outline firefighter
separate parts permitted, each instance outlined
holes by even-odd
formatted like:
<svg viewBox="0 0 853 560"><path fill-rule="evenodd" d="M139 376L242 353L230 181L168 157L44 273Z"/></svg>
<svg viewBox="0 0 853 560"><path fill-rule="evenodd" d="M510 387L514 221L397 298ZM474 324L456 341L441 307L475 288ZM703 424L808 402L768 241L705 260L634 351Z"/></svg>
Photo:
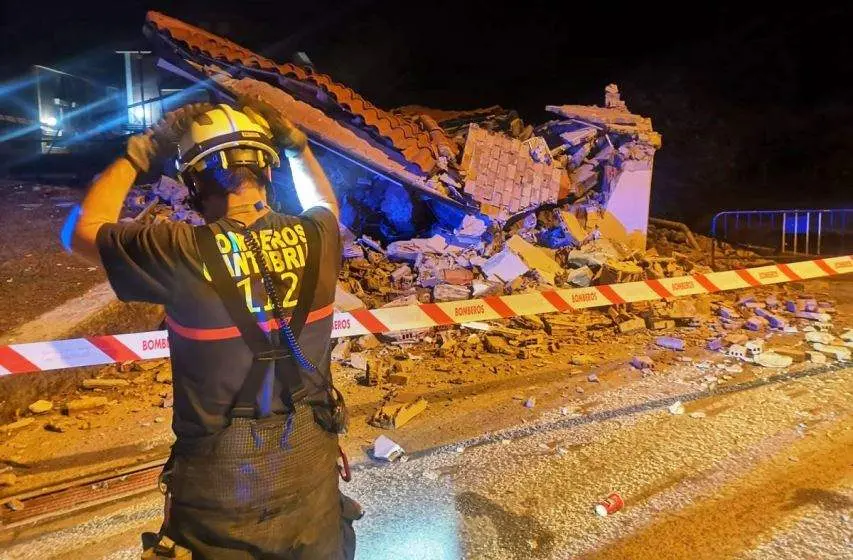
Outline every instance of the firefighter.
<svg viewBox="0 0 853 560"><path fill-rule="evenodd" d="M174 393L173 429L176 439L162 479L167 492L164 525L147 554L163 549L168 539L191 552L193 558L231 559L258 558L328 559L353 558L355 544L351 521L361 515L359 506L338 492L339 435L345 427L345 409L329 373L332 312L341 254L337 200L303 133L261 101L245 101L240 111L226 105L194 104L175 110L147 131L129 139L125 153L96 177L81 205L74 230L72 250L102 264L117 296L124 301L145 301L166 306ZM123 202L136 177L157 168L177 153L178 177L187 185L191 203L204 218L205 226L168 222L150 225L118 221ZM296 216L273 212L266 202L273 168L280 166L280 152L287 157L302 213Z"/></svg>

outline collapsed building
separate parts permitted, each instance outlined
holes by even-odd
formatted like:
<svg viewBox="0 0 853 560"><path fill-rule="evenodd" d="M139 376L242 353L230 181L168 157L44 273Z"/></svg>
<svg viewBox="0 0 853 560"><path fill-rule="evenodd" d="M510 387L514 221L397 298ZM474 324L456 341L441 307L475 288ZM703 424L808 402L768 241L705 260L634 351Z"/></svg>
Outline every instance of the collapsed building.
<svg viewBox="0 0 853 560"><path fill-rule="evenodd" d="M649 263L641 257L646 246L653 159L662 141L648 119L629 112L615 85L606 86L604 107L569 105L547 106L554 119L538 126L524 123L516 112L497 107L467 111L443 111L413 105L386 112L307 64L278 64L219 36L156 12L149 12L144 30L159 58L159 67L195 82L193 89L208 89L214 100L231 101L249 96L268 104L306 132L341 201L341 222L345 243L342 288L356 296L368 295L368 306L379 306L401 298L432 300L462 299L487 293L530 289L542 285L586 285L598 281L622 281L642 277ZM272 202L282 210L297 208L288 173L278 173ZM174 186L160 180L157 191L176 209L176 219L194 219L176 200ZM136 204L143 208L150 200L137 195ZM671 266L669 275L684 268Z"/></svg>

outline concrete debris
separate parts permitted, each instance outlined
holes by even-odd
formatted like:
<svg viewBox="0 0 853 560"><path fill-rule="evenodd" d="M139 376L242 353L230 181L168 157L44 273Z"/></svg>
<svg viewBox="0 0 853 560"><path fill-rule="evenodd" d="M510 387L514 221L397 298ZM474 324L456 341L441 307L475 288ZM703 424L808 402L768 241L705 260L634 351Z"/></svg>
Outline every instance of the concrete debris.
<svg viewBox="0 0 853 560"><path fill-rule="evenodd" d="M86 379L82 381L81 387L84 389L98 389L117 388L121 388L129 386L129 381L122 379Z"/></svg>
<svg viewBox="0 0 853 560"><path fill-rule="evenodd" d="M105 397L85 397L73 400L66 403L64 407L64 411L68 416L79 412L100 408L108 404L108 399Z"/></svg>
<svg viewBox="0 0 853 560"><path fill-rule="evenodd" d="M522 275L526 273L529 269L518 255L514 252L507 248L487 260L481 267L488 279L493 279L505 282L511 282Z"/></svg>
<svg viewBox="0 0 853 560"><path fill-rule="evenodd" d="M535 397L530 397L525 400L524 405L525 408L531 409L535 407L536 401Z"/></svg>
<svg viewBox="0 0 853 560"><path fill-rule="evenodd" d="M347 361L351 354L352 342L348 339L339 339L333 349L332 348L331 357L332 361L339 362Z"/></svg>
<svg viewBox="0 0 853 560"><path fill-rule="evenodd" d="M586 355L579 354L572 356L571 361L572 365L583 366L590 366L595 364L598 361Z"/></svg>
<svg viewBox="0 0 853 560"><path fill-rule="evenodd" d="M486 231L487 227L486 223L481 219L467 214L463 219L459 228L454 229L455 236L474 238L480 239Z"/></svg>
<svg viewBox="0 0 853 560"><path fill-rule="evenodd" d="M823 344L824 343L813 343L813 348L822 353L831 355L839 361L849 361L851 358L851 349L846 347Z"/></svg>
<svg viewBox="0 0 853 560"><path fill-rule="evenodd" d="M375 335L371 334L368 334L361 336L355 341L354 346L354 351L364 351L373 349L378 347L381 343Z"/></svg>
<svg viewBox="0 0 853 560"><path fill-rule="evenodd" d="M380 435L375 439L373 446L373 451L372 455L376 459L388 462L393 462L402 457L405 453L402 447L386 436L384 435Z"/></svg>
<svg viewBox="0 0 853 560"><path fill-rule="evenodd" d="M654 340L656 345L667 349L681 351L685 349L685 341L682 339L674 337L662 336L664 337L658 337Z"/></svg>
<svg viewBox="0 0 853 560"><path fill-rule="evenodd" d="M755 363L764 367L771 368L784 368L788 367L794 362L792 357L776 353L771 351L762 353L754 358Z"/></svg>
<svg viewBox="0 0 853 560"><path fill-rule="evenodd" d="M365 377L366 385L371 386L378 386L383 384L387 377L389 368L386 362L380 358L372 358L367 360L366 374Z"/></svg>
<svg viewBox="0 0 853 560"><path fill-rule="evenodd" d="M354 352L349 355L349 365L355 369L363 371L367 371L368 367L368 356L366 353Z"/></svg>
<svg viewBox="0 0 853 560"><path fill-rule="evenodd" d="M44 414L51 411L53 408L53 402L45 400L39 400L32 403L28 406L29 411L35 415Z"/></svg>
<svg viewBox="0 0 853 560"><path fill-rule="evenodd" d="M594 278L594 274L592 270L589 266L584 265L578 268L568 271L566 278L566 283L576 287L587 287L591 285Z"/></svg>
<svg viewBox="0 0 853 560"><path fill-rule="evenodd" d="M10 433L21 429L33 424L35 420L31 417L27 417L29 418L24 418L17 421L0 426L0 433Z"/></svg>
<svg viewBox="0 0 853 560"><path fill-rule="evenodd" d="M793 315L797 318L807 319L809 320L821 322L830 322L832 318L828 313L817 312L803 311L798 311Z"/></svg>
<svg viewBox="0 0 853 560"><path fill-rule="evenodd" d="M471 298L469 287L451 284L438 284L433 289L433 302L440 302L464 300Z"/></svg>
<svg viewBox="0 0 853 560"><path fill-rule="evenodd" d="M483 339L483 343L486 350L491 353L502 354L510 354L511 352L510 348L507 342L503 337L494 335L486 335Z"/></svg>
<svg viewBox="0 0 853 560"><path fill-rule="evenodd" d="M674 415L683 415L685 412L685 407L681 401L677 401L668 407L669 412Z"/></svg>
<svg viewBox="0 0 853 560"><path fill-rule="evenodd" d="M562 273L562 269L558 263L543 250L526 241L516 234L507 241L507 246L518 255L527 267L534 269L544 276L549 284L553 285L557 275Z"/></svg>
<svg viewBox="0 0 853 560"><path fill-rule="evenodd" d="M336 286L335 296L335 300L334 304L336 309L340 311L349 311L366 308L365 303L356 296L350 293L338 282Z"/></svg>
<svg viewBox="0 0 853 560"><path fill-rule="evenodd" d="M600 381L597 375L597 374L592 373L594 374L589 374L587 377L588 382L595 383L599 383Z"/></svg>
<svg viewBox="0 0 853 560"><path fill-rule="evenodd" d="M816 331L814 332L805 332L805 341L814 343L817 342L824 344L832 344L836 341L836 337L829 333Z"/></svg>
<svg viewBox="0 0 853 560"><path fill-rule="evenodd" d="M826 364L827 360L826 354L818 351L814 351L808 350L810 351L806 351L810 362L816 364L823 365L821 364Z"/></svg>
<svg viewBox="0 0 853 560"><path fill-rule="evenodd" d="M0 487L6 487L15 485L17 480L17 476L13 473L7 473L0 473Z"/></svg>
<svg viewBox="0 0 853 560"><path fill-rule="evenodd" d="M163 368L157 372L155 376L155 380L157 383L168 384L172 384L172 376L171 369L167 368Z"/></svg>
<svg viewBox="0 0 853 560"><path fill-rule="evenodd" d="M386 404L377 409L369 421L370 425L386 429L396 429L402 427L427 408L427 400L418 397L415 401L399 403L393 401Z"/></svg>
<svg viewBox="0 0 853 560"><path fill-rule="evenodd" d="M777 347L770 350L774 353L784 356L790 357L793 361L793 363L801 363L807 361L808 355L806 351L800 350L796 348L790 347Z"/></svg>
<svg viewBox="0 0 853 560"><path fill-rule="evenodd" d="M631 365L637 369L641 370L646 369L653 369L655 365L653 360L647 356L634 356L631 360Z"/></svg>
<svg viewBox="0 0 853 560"><path fill-rule="evenodd" d="M646 323L644 319L637 317L633 317L618 322L617 326L620 333L628 333L640 330L646 328Z"/></svg>

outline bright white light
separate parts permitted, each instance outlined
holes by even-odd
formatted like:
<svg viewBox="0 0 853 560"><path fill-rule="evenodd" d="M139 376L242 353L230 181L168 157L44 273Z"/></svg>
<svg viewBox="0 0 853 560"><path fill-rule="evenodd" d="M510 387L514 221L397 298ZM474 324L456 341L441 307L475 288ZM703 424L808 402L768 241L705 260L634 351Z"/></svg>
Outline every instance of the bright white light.
<svg viewBox="0 0 853 560"><path fill-rule="evenodd" d="M138 121L143 121L145 117L145 112L143 107L141 106L137 106L132 109L132 113L135 119L140 120Z"/></svg>
<svg viewBox="0 0 853 560"><path fill-rule="evenodd" d="M57 119L53 116L47 116L49 117L45 117L40 120L41 124L43 124L50 127L55 127L57 123Z"/></svg>

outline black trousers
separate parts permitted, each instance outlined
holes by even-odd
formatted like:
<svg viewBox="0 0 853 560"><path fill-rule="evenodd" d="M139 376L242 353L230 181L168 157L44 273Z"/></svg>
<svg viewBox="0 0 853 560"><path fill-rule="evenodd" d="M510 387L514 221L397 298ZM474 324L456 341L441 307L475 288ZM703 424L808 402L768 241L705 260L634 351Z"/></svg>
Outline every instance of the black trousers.
<svg viewBox="0 0 853 560"><path fill-rule="evenodd" d="M261 559L314 560L350 560L354 557L355 541L351 521L342 517L342 496L339 491L337 466L338 439L315 423L310 406L303 404L290 416L275 416L258 420L236 418L229 427L216 435L194 440L180 439L173 448L174 463L167 483L172 496L166 534L177 543L191 550L195 559L236 560Z"/></svg>

